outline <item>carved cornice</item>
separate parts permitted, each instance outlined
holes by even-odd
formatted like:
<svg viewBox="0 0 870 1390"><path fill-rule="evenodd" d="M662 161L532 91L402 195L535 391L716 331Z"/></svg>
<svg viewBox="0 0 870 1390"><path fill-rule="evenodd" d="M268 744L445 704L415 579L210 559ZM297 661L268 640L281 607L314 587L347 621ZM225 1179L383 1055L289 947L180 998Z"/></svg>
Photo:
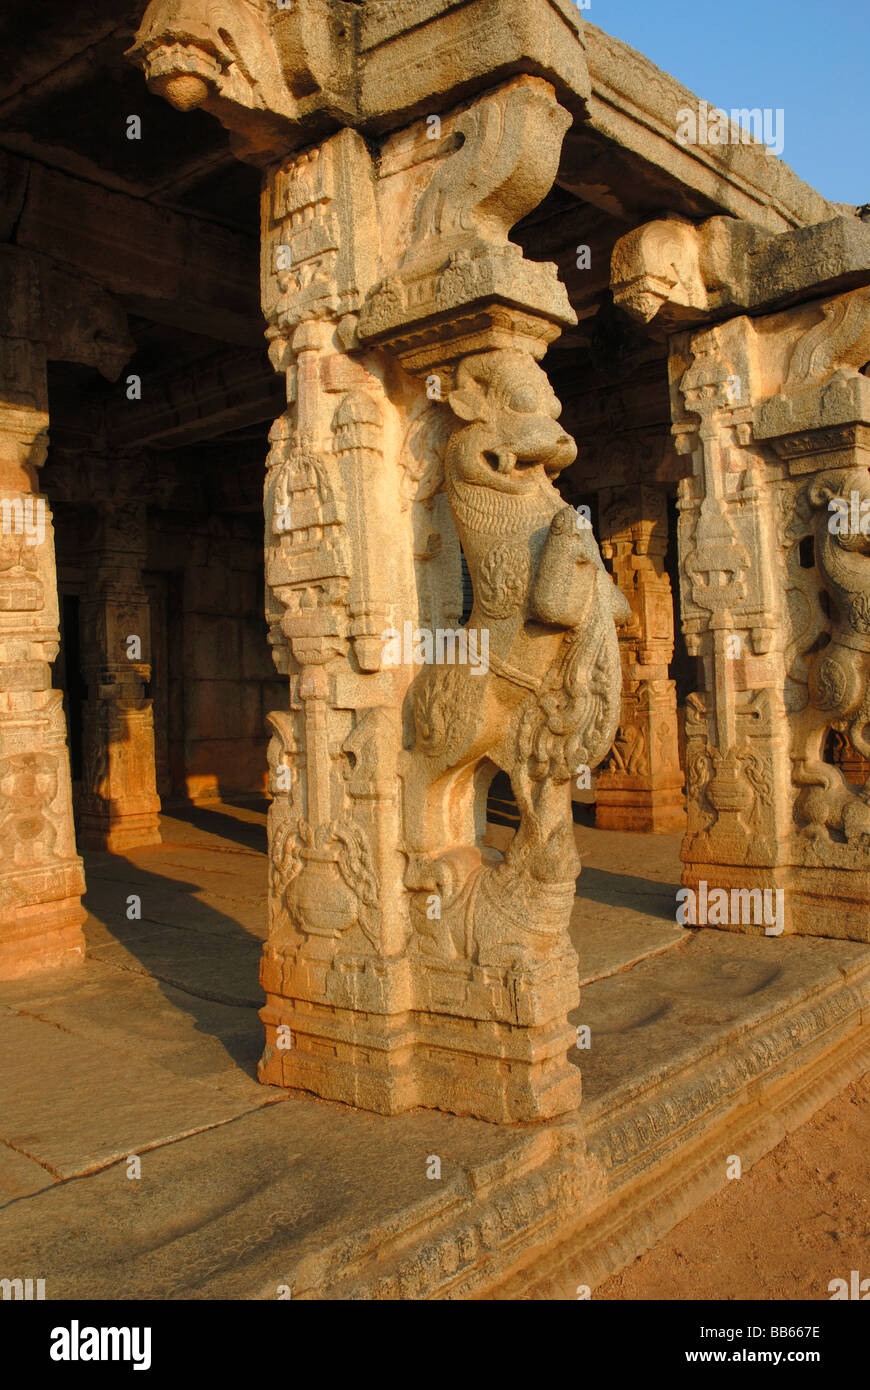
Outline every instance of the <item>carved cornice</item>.
<svg viewBox="0 0 870 1390"><path fill-rule="evenodd" d="M630 231L615 244L611 264L611 287L615 303L635 320L667 332L691 324L809 298L870 283L870 228L856 218L843 216L809 228L800 228L775 236L732 218L714 217L697 226L679 216L650 222Z"/></svg>
<svg viewBox="0 0 870 1390"><path fill-rule="evenodd" d="M200 107L217 116L231 132L238 157L263 164L344 125L374 131L451 105L476 85L487 85L520 71L553 80L573 110L583 112L589 87L583 44L583 21L569 0L501 0L495 12L489 0L424 0L410 17L408 5L384 0L363 7L345 0L296 0L285 6L270 0L152 0L128 56L143 69L150 87L182 111Z"/></svg>

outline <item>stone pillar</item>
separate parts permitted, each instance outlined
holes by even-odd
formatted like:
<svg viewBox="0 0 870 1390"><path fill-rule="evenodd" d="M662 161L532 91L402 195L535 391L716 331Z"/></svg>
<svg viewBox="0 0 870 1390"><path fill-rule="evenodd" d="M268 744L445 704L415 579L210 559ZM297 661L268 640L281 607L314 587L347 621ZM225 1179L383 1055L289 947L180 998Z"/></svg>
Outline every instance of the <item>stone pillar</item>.
<svg viewBox="0 0 870 1390"><path fill-rule="evenodd" d="M631 606L631 621L619 634L623 671L623 697L620 725L610 756L595 778L595 823L599 828L660 833L684 830L686 822L683 777L680 769L675 685L668 675L674 644L673 597L664 562L668 544L667 495L659 488L641 485L607 488L600 491L600 531L602 555L611 561L614 579Z"/></svg>
<svg viewBox="0 0 870 1390"><path fill-rule="evenodd" d="M41 300L35 268L22 252L4 246L0 258L3 289L0 298L0 672L0 979L80 961L84 956L82 893L85 885L74 837L68 747L61 692L51 688L51 667L59 648L59 622L52 519L46 498L39 494L37 476L46 454L48 419Z"/></svg>
<svg viewBox="0 0 870 1390"><path fill-rule="evenodd" d="M149 602L142 575L146 554L146 504L137 499L136 469L126 470L126 484L113 487L113 497L95 502L96 525L85 555L88 570L86 591L81 604L82 666L87 695L83 719L83 784L80 810L82 847L121 853L136 846L160 843L152 703L145 690L151 676ZM124 473L122 460L115 467Z"/></svg>
<svg viewBox="0 0 870 1390"><path fill-rule="evenodd" d="M421 1104L505 1121L564 1113L579 1102L579 1071L566 1060L573 1036L566 1016L577 1001L577 963L567 935L576 871L569 787L579 764L596 765L611 743L619 705L619 666L614 617L625 606L603 567L594 541L549 481L574 457L575 445L556 422L559 408L537 359L572 314L551 267L528 264L506 238L509 229L550 187L567 118L545 82L521 78L442 118L443 141L434 145L423 122L385 140L377 173L362 138L349 129L270 171L263 202L263 288L273 362L287 373L289 410L274 425L266 488L268 613L276 663L289 679L289 707L272 714L271 927L262 965L267 1040L262 1079L390 1113ZM516 839L505 857L484 850L486 791L497 767L509 773L522 817ZM476 607L461 630L460 540L473 578ZM486 216L480 170L488 168L500 191ZM376 279L379 249L390 272Z"/></svg>
<svg viewBox="0 0 870 1390"><path fill-rule="evenodd" d="M567 933L577 869L569 791L578 768L600 762L617 732L621 681L615 618L629 615L591 536L552 485L576 449L557 421L560 407L537 360L574 315L553 266L528 263L507 234L550 191L570 116L541 77L494 78L527 66L559 75L577 110L590 83L567 11L510 5L509 24L487 4L474 5L474 42L457 46L452 14L430 14L404 47L386 43L397 22L325 27L312 7L239 6L218 31L209 6L153 0L132 50L155 89L182 109L201 104L229 126L237 151L264 164L261 281L272 363L286 376L288 406L273 426L265 490L267 615L277 670L287 677L287 702L271 714L270 925L260 976L267 995L262 1079L387 1113L423 1104L502 1122L541 1119L571 1111L581 1096L568 1013L578 1001L578 965ZM505 857L484 848L486 792L497 768L509 774L520 810L520 827ZM474 611L461 629L461 544L474 583ZM429 52L457 56L430 73Z"/></svg>
<svg viewBox="0 0 870 1390"><path fill-rule="evenodd" d="M787 931L870 940L870 787L846 780L842 745L836 759L831 755L832 733L866 759L870 750L870 473L870 289L861 289L755 319L745 317L673 338L671 362L677 447L693 456L694 474L681 485L680 560L684 623L689 649L702 655L705 688L690 698L687 737L689 825L683 851L687 887L727 890L707 911L708 924L750 931ZM782 913L775 923L761 925L731 889L782 890Z"/></svg>
<svg viewBox="0 0 870 1390"><path fill-rule="evenodd" d="M682 618L688 650L701 658L703 688L688 698L686 737L688 828L683 847L685 920L756 934L791 932L870 940L870 786L855 780L870 749L870 619L870 484L868 462L870 391L870 232L857 218L847 216L777 235L719 216L697 226L678 218L646 224L617 241L611 265L615 304L669 342L673 432L678 452L691 461L691 474L680 482L679 544Z"/></svg>

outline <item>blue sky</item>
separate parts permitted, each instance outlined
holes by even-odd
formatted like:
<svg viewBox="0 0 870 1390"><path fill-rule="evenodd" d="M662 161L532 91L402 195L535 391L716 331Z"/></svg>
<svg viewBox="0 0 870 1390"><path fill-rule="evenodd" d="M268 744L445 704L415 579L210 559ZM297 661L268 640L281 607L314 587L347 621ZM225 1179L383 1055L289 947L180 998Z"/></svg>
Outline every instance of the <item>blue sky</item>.
<svg viewBox="0 0 870 1390"><path fill-rule="evenodd" d="M712 104L725 108L759 107L785 110L783 160L832 202L870 204L870 0L678 0L592 0L582 17L631 45Z"/></svg>

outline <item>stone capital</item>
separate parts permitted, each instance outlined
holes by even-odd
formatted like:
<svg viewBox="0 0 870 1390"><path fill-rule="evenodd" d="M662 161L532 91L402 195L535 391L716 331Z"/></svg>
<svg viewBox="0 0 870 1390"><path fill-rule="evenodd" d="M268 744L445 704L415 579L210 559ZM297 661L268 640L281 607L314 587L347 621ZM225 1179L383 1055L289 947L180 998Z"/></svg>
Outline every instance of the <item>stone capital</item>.
<svg viewBox="0 0 870 1390"><path fill-rule="evenodd" d="M507 237L512 227L543 200L555 180L564 135L572 117L557 101L552 86L538 78L523 76L506 83L445 118L431 178L418 192L407 244L364 302L357 327L358 338L392 349L407 369L417 375L449 368L472 353L520 345L538 359L563 326L577 322L554 264L529 262Z"/></svg>

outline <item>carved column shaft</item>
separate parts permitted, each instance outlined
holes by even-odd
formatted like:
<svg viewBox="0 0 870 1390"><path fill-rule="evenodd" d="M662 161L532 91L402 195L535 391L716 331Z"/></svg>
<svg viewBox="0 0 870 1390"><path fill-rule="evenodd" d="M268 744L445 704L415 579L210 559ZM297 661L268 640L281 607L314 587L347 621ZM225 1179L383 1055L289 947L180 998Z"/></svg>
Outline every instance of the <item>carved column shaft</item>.
<svg viewBox="0 0 870 1390"><path fill-rule="evenodd" d="M85 553L88 570L87 588L81 606L83 677L88 690L83 719L83 785L81 805L82 846L122 853L135 846L160 843L152 703L145 690L151 676L149 599L142 580L146 549L146 504L135 500L135 470L129 472L126 499L96 502L97 524Z"/></svg>
<svg viewBox="0 0 870 1390"><path fill-rule="evenodd" d="M690 698L687 732L689 827L683 850L685 885L722 888L728 900L708 923L746 931L783 930L867 940L870 933L870 789L843 776L843 740L863 758L868 757L870 646L870 383L860 369L870 360L870 291L861 290L754 320L743 318L671 340L677 446L694 457L694 476L681 485L680 555L684 629L690 650L702 656L706 688ZM733 896L743 888L781 893L779 916L764 924Z"/></svg>
<svg viewBox="0 0 870 1390"><path fill-rule="evenodd" d="M412 546L397 484L405 399L391 400L382 353L362 350L355 338L355 314L374 275L379 239L371 159L359 135L345 130L319 147L276 165L265 181L262 226L262 288L274 366L287 375L288 410L273 425L265 489L267 614L275 665L288 679L288 705L270 715L270 933L262 962L267 1043L261 1078L388 1113L419 1103L410 1023L413 995L406 953L408 926L402 881L399 757L404 673L382 663L384 627L412 615Z"/></svg>
<svg viewBox="0 0 870 1390"><path fill-rule="evenodd" d="M36 274L26 255L4 247L0 261L3 289L0 299L0 619L0 977L7 978L84 959L82 926L85 916L80 900L85 884L75 845L67 736L60 691L51 688L51 668L59 646L58 605L52 519L46 498L40 495L36 475L46 456L48 419L41 306Z"/></svg>
<svg viewBox="0 0 870 1390"><path fill-rule="evenodd" d="M595 788L595 820L598 827L633 831L670 832L684 829L686 819L679 751L675 685L668 673L673 654L673 595L664 564L668 544L667 501L663 490L641 485L604 489L600 496L600 530L603 555L610 560L615 581L631 606L632 620L619 634L623 671L623 701L619 730L608 762L597 774Z"/></svg>

